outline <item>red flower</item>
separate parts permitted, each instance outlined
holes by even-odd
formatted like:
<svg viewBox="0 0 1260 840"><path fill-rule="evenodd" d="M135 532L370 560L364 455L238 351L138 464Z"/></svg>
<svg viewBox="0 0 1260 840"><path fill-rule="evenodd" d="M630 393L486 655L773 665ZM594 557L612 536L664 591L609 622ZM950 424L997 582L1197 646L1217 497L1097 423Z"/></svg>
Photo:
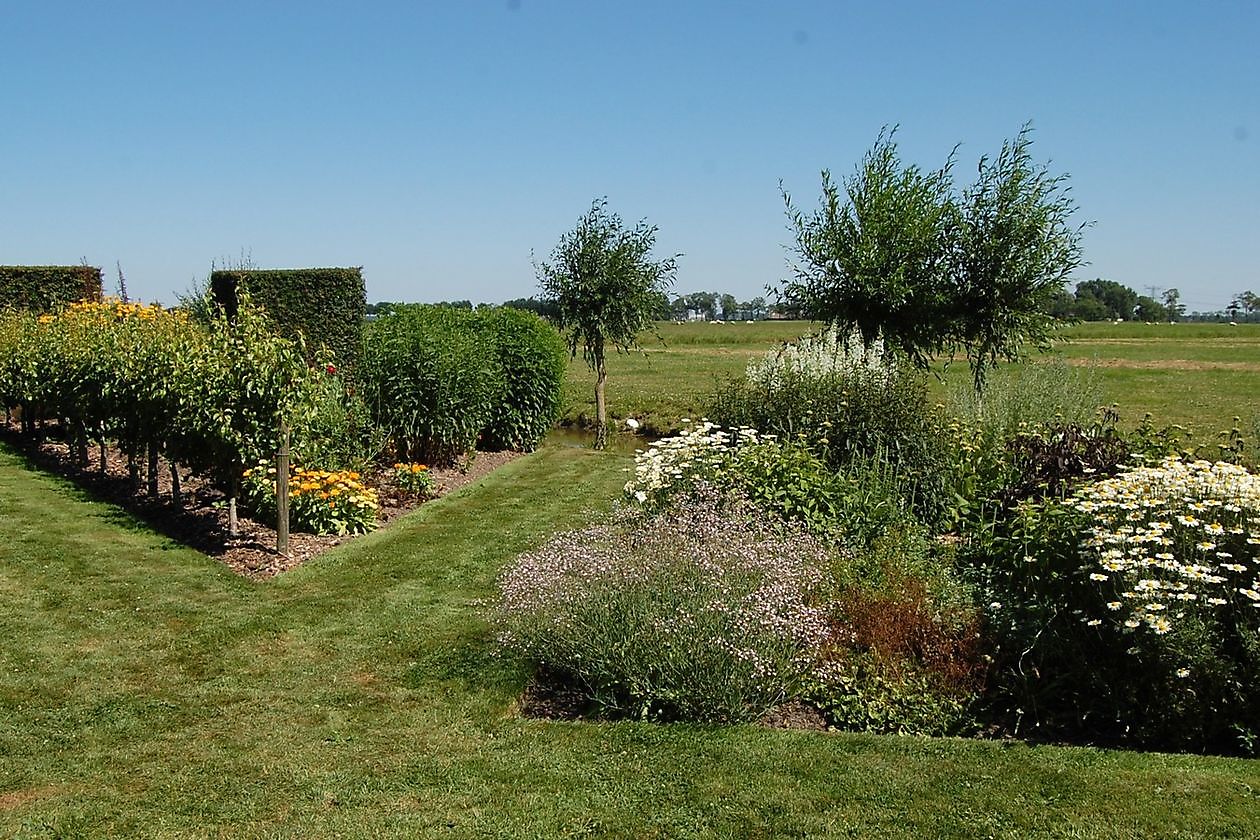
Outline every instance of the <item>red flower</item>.
<svg viewBox="0 0 1260 840"><path fill-rule="evenodd" d="M334 364L326 364L326 370L329 375L336 374L337 370Z"/></svg>

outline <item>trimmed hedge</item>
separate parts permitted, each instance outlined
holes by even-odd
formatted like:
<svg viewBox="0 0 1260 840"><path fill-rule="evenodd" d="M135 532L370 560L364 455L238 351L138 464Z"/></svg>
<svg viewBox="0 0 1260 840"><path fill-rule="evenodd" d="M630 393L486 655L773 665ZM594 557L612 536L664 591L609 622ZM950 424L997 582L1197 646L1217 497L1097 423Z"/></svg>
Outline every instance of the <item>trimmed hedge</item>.
<svg viewBox="0 0 1260 840"><path fill-rule="evenodd" d="M532 451L547 433L559 414L561 403L561 390L568 354L566 344L555 328L533 313L505 307L477 311L483 335L494 344L498 360L503 369L505 387L481 436L481 448L490 450Z"/></svg>
<svg viewBox="0 0 1260 840"><path fill-rule="evenodd" d="M288 337L300 335L305 339L309 362L314 360L314 354L323 345L333 353L338 365L351 370L358 368L366 310L366 294L361 268L312 268L279 270L222 270L212 272L210 280L212 293L217 303L225 308L230 319L236 312L238 289L246 289L255 304L264 309L282 334Z"/></svg>
<svg viewBox="0 0 1260 840"><path fill-rule="evenodd" d="M52 311L81 300L98 301L102 300L102 273L99 267L80 266L0 266L0 308L11 308L42 313Z"/></svg>

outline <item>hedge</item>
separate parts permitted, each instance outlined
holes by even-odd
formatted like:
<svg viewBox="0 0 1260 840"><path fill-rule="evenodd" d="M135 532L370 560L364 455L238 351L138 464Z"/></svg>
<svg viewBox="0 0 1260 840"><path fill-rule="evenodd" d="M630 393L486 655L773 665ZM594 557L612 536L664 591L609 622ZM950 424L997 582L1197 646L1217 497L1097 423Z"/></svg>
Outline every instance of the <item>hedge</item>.
<svg viewBox="0 0 1260 840"><path fill-rule="evenodd" d="M0 266L0 308L12 308L43 313L55 310L80 300L100 301L102 297L102 273L99 267L79 265L75 266Z"/></svg>
<svg viewBox="0 0 1260 840"><path fill-rule="evenodd" d="M237 290L243 288L248 291L254 303L264 308L283 336L294 337L301 333L306 342L309 362L321 346L326 346L334 355L338 365L350 370L358 367L366 308L366 294L361 268L313 268L278 270L222 270L212 272L210 280L213 297L233 318L237 304Z"/></svg>

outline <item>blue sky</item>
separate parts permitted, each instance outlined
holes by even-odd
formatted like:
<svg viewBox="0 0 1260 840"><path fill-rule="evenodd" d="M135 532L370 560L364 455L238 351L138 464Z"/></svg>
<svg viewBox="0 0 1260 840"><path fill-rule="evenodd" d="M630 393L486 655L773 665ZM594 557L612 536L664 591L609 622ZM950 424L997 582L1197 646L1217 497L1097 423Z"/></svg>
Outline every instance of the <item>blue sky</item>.
<svg viewBox="0 0 1260 840"><path fill-rule="evenodd" d="M489 0L336 3L320 2L110 3L6 0L0 23L0 264L79 263L123 267L132 296L171 302L216 261L248 255L261 267L363 265L370 299L502 301L537 291L530 251L543 258L597 196L631 222L643 218L659 226L659 253L681 253L676 291L715 290L749 299L786 274L782 182L802 207L816 202L821 168L847 176L885 124L896 124L903 158L933 168L958 144L960 178L1029 120L1035 127L1034 155L1070 177L1081 220L1090 220L1079 279L1103 276L1137 288L1177 286L1192 310L1223 307L1235 292L1260 286L1260 3L916 3Z"/></svg>

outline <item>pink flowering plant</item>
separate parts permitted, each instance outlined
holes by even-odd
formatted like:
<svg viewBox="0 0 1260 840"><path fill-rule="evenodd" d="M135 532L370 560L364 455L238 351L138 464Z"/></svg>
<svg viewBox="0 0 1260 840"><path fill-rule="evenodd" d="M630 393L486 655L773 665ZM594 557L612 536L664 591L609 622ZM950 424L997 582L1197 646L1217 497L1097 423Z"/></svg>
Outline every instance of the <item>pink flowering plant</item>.
<svg viewBox="0 0 1260 840"><path fill-rule="evenodd" d="M683 508L653 514L637 508L624 508L609 521L557 536L539 549L520 557L501 574L495 618L503 647L539 667L572 681L604 715L731 722L754 720L773 707L802 694L820 662L820 651L828 637L827 612L822 598L829 565L828 549L801 529L777 527L743 501L702 490Z"/></svg>

